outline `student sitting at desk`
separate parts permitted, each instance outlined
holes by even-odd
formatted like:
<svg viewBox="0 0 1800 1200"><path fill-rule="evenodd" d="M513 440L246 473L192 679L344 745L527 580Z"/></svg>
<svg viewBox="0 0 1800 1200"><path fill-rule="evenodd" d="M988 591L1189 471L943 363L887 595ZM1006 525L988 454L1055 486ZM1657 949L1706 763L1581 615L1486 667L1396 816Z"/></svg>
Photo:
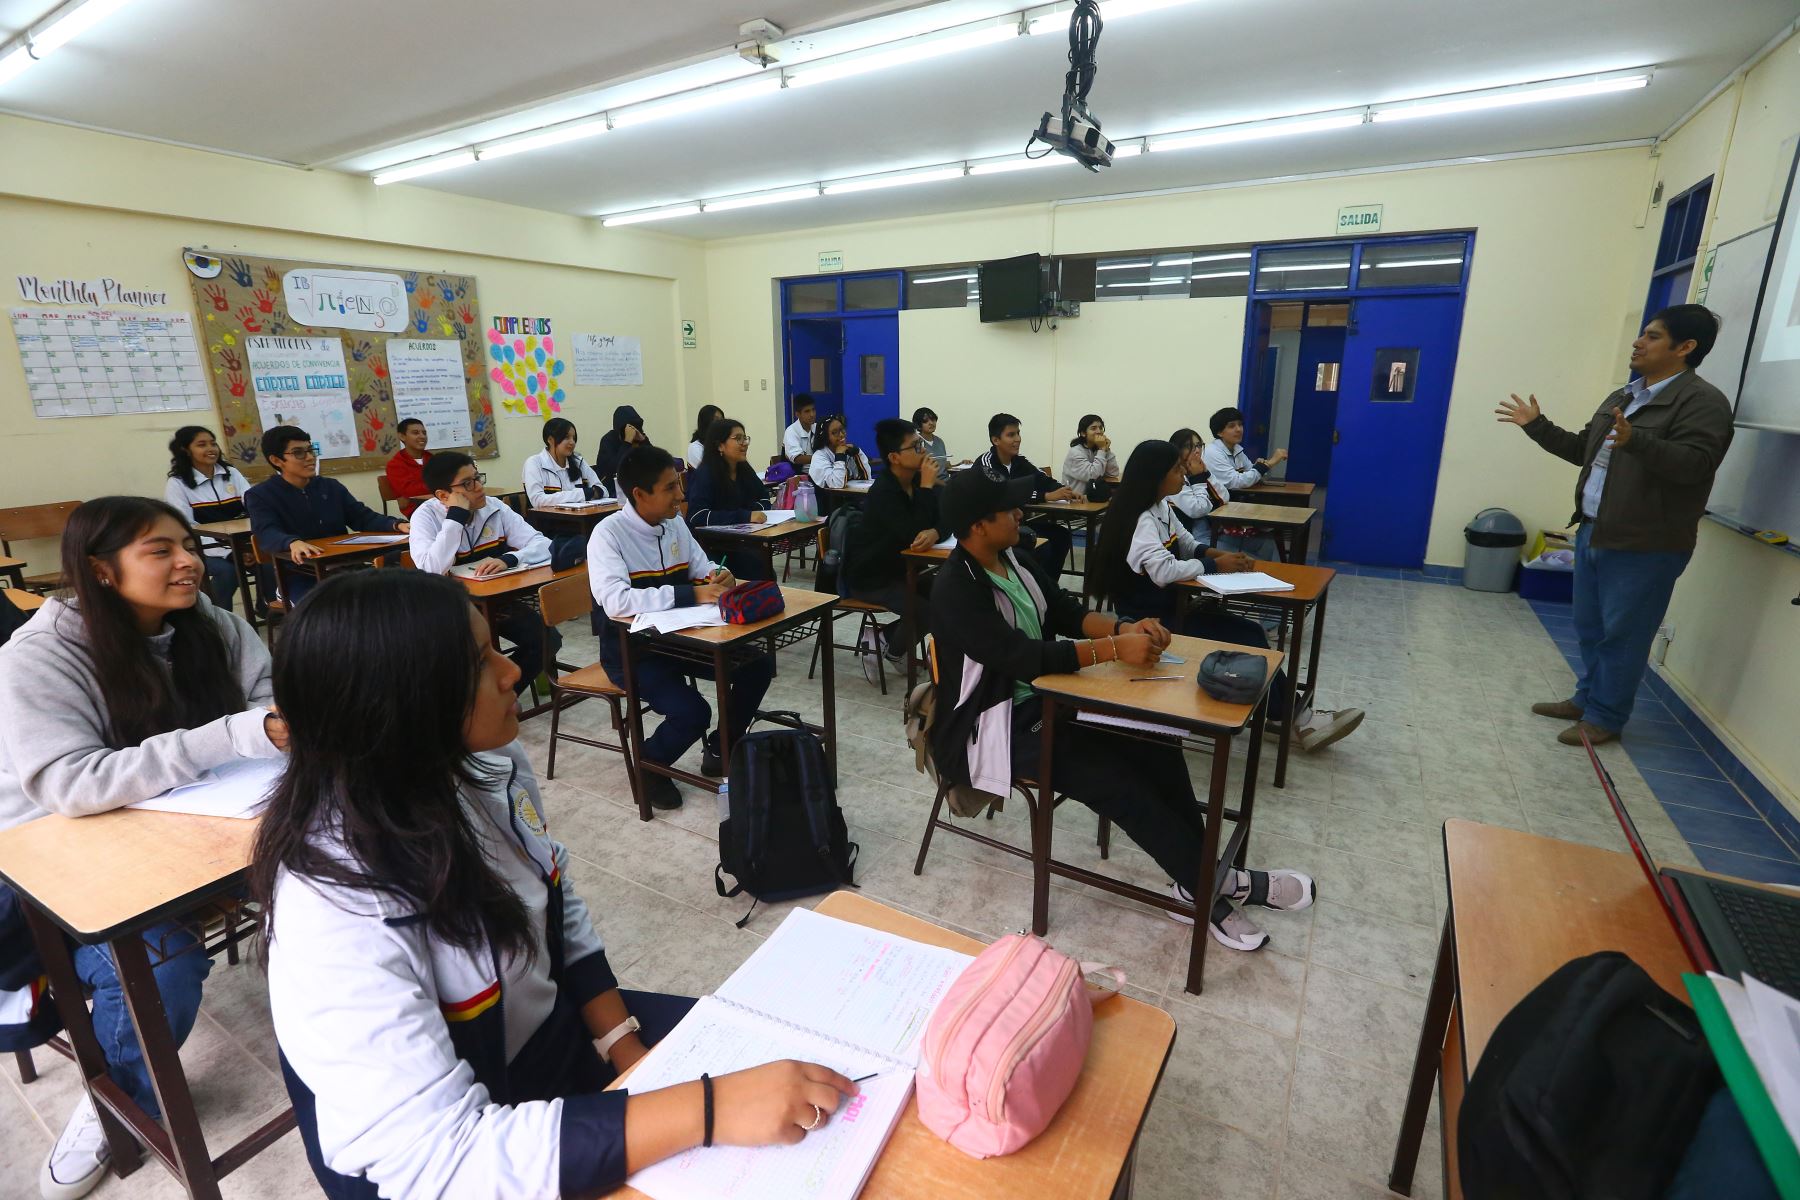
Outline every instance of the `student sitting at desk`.
<svg viewBox="0 0 1800 1200"><path fill-rule="evenodd" d="M1211 524L1205 518L1215 508L1223 505L1225 499L1212 487L1203 454L1203 440L1196 430L1185 428L1175 431L1168 440L1176 448L1183 473L1183 487L1168 500L1199 546L1211 546L1213 539Z"/></svg>
<svg viewBox="0 0 1800 1200"><path fill-rule="evenodd" d="M256 541L265 556L288 556L294 564L302 564L322 553L321 549L305 539L344 535L353 529L360 532L409 532L408 521L378 513L367 507L335 479L319 476L317 452L310 434L294 426L281 425L264 432L261 441L262 453L277 473L251 488L246 496L246 507ZM293 593L285 596L290 605L298 603L315 582L310 575L297 573L287 576L283 585Z"/></svg>
<svg viewBox="0 0 1800 1200"><path fill-rule="evenodd" d="M1028 480L998 481L972 470L951 480L943 500L944 522L959 540L932 589L931 622L940 702L930 736L932 755L941 779L1004 794L1015 776L1035 777L1041 746L1042 703L1029 686L1036 677L1120 660L1151 669L1169 642L1169 632L1155 619L1129 623L1087 610L1037 567L1031 556L1016 554L1020 507L1030 496ZM1179 746L1126 738L1076 721L1066 708L1056 730L1054 788L1113 821L1169 875L1172 895L1193 902L1184 883L1196 878L1205 821ZM1259 950L1270 938L1232 903L1301 910L1314 902L1314 880L1298 871L1233 871L1227 894L1212 907L1208 930L1219 943L1237 950ZM976 668L981 673L964 696L964 678Z"/></svg>
<svg viewBox="0 0 1800 1200"><path fill-rule="evenodd" d="M687 489L687 522L691 528L725 525L762 524L772 503L770 491L747 459L751 440L740 421L721 417L713 422L703 437L704 455L698 468L690 474ZM724 563L740 579L762 579L768 574L763 558L753 551L740 549L727 553Z"/></svg>
<svg viewBox="0 0 1800 1200"><path fill-rule="evenodd" d="M62 570L73 596L49 599L0 651L0 829L56 813L70 818L107 812L201 779L209 769L243 758L276 758L287 745L287 726L271 712L270 656L246 621L211 604L202 593L203 557L187 521L170 505L140 497L112 496L87 501L73 512L62 536ZM113 1080L146 1112L159 1116L159 1106L107 947L75 947L75 970L93 997L92 1020ZM53 1014L34 995L42 972L16 896L0 884L0 990L0 1021L20 1021L25 1029L0 1025L0 1049L24 1049L55 1032ZM169 1025L178 1046L193 1028L209 961L182 922L170 919L144 930ZM100 1182L111 1156L91 1102L83 1093L42 1169L39 1190L50 1200L83 1196Z"/></svg>
<svg viewBox="0 0 1800 1200"><path fill-rule="evenodd" d="M473 563L477 578L521 566L543 566L552 560L552 542L506 505L489 499L484 490L485 478L468 455L453 450L434 456L426 465L423 479L432 496L415 510L408 545L415 567L431 574L445 574L452 567ZM513 644L509 656L519 668L518 690L526 688L544 670L546 639L553 657L562 640L554 628L547 629L537 608L521 598L499 608L493 632Z"/></svg>
<svg viewBox="0 0 1800 1200"><path fill-rule="evenodd" d="M623 687L619 621L646 612L714 602L736 582L727 569L715 567L696 542L679 512L682 496L681 473L671 455L653 446L638 446L625 456L618 470L624 507L595 525L587 550L591 593L609 619L600 629L601 658L610 677ZM646 761L669 765L700 740L712 718L711 709L688 676L712 679L711 665L675 661L665 655L640 654L634 662L634 679L640 701L665 719L643 746ZM746 733L774 676L774 659L766 653L733 669L727 712L718 718L729 723L733 744ZM642 772L641 783L653 808L679 809L683 798L672 780L654 772ZM705 738L700 773L715 778L724 776L716 729Z"/></svg>
<svg viewBox="0 0 1800 1200"><path fill-rule="evenodd" d="M1251 460L1242 447L1244 428L1242 413L1234 407L1226 407L1215 412L1208 423L1215 440L1204 448L1203 459L1215 490L1227 501L1244 498L1233 494L1261 482L1268 472L1288 458L1286 449L1278 449L1266 459ZM1266 561L1276 559L1278 555L1274 540L1266 534L1247 526L1227 526L1219 529L1215 543L1222 549L1239 550Z"/></svg>
<svg viewBox="0 0 1800 1200"><path fill-rule="evenodd" d="M611 431L603 435L596 455L595 470L608 487L613 487L619 466L627 452L635 446L651 444L644 427L644 420L633 406L623 405L614 409Z"/></svg>
<svg viewBox="0 0 1800 1200"><path fill-rule="evenodd" d="M251 487L246 478L234 467L222 462L222 451L212 431L201 425L179 427L169 444L171 463L164 499L191 523L206 523L240 519L245 516L244 497ZM231 543L208 540L204 545L207 594L216 606L232 611L238 576Z"/></svg>
<svg viewBox="0 0 1800 1200"><path fill-rule="evenodd" d="M429 493L422 476L424 465L433 457L428 448L428 430L422 420L413 417L402 420L396 428L403 444L390 458L384 468L384 475L403 515L409 517Z"/></svg>
<svg viewBox="0 0 1800 1200"><path fill-rule="evenodd" d="M522 483L531 507L554 506L566 491L572 490L584 499L601 499L608 494L598 475L576 452L578 433L575 424L564 418L557 417L546 420L541 433L544 449L526 459L522 473Z"/></svg>
<svg viewBox="0 0 1800 1200"><path fill-rule="evenodd" d="M798 394L793 397L792 408L794 419L785 429L783 435L783 454L798 472L806 472L810 467L818 442L816 424L816 403L813 397L805 394Z"/></svg>
<svg viewBox="0 0 1800 1200"><path fill-rule="evenodd" d="M1110 439L1106 436L1104 420L1096 414L1081 417L1076 437L1072 440L1062 468L1062 483L1082 499L1097 501L1106 499L1119 477L1119 464L1111 449Z"/></svg>
<svg viewBox="0 0 1800 1200"><path fill-rule="evenodd" d="M845 421L840 415L826 418L819 439L820 445L813 455L808 472L815 486L827 488L846 488L851 481L866 481L873 478L869 461L864 453L848 441Z"/></svg>
<svg viewBox="0 0 1800 1200"><path fill-rule="evenodd" d="M1080 499L1072 489L1060 486L1046 473L1037 468L1020 453L1022 438L1018 417L1001 412L990 419L989 428L991 447L976 463L976 468L994 481L1025 480L1031 483L1028 502L1060 501ZM1072 536L1065 526L1049 519L1021 526L1021 543L1033 556L1051 580L1060 580L1064 564L1072 547Z"/></svg>
<svg viewBox="0 0 1800 1200"><path fill-rule="evenodd" d="M1177 448L1166 441L1150 440L1136 446L1107 510L1096 550L1094 572L1100 603L1108 602L1123 618L1171 621L1176 608L1173 586L1213 573L1254 570L1256 563L1246 554L1200 546L1179 522L1170 500L1183 487L1186 473ZM1179 631L1187 636L1268 649L1268 636L1257 622L1225 611L1195 594ZM1303 751L1319 750L1355 730L1364 718L1363 710L1354 708L1332 711L1307 706L1299 715L1293 742ZM1268 720L1276 731L1289 719L1286 675L1278 669L1268 700Z"/></svg>
<svg viewBox="0 0 1800 1200"><path fill-rule="evenodd" d="M689 1011L691 998L621 990L588 909L571 881L571 857L548 833L543 798L517 734L516 666L496 651L489 631L459 584L413 572L377 571L333 577L285 629L275 695L294 732L291 763L261 820L249 886L265 921L269 1001L282 1072L310 1166L330 1197L569 1197L598 1195L622 1183L630 1172L700 1144L795 1144L833 1115L855 1084L825 1067L788 1060L652 1091L602 1091Z"/></svg>
<svg viewBox="0 0 1800 1200"><path fill-rule="evenodd" d="M928 454L938 466L939 484L946 482L951 465L945 442L935 434L939 418L933 409L922 407L913 413L912 422L927 447Z"/></svg>
<svg viewBox="0 0 1800 1200"><path fill-rule="evenodd" d="M707 404L700 409L686 454L686 463L690 469L699 467L704 457L705 441L706 435L713 422L725 417L722 409L715 405Z"/></svg>
<svg viewBox="0 0 1800 1200"><path fill-rule="evenodd" d="M876 422L876 441L886 466L869 490L855 534L845 551L848 594L855 599L876 603L903 617L907 608L903 551L928 549L941 540L937 464L913 423L891 418ZM904 660L907 646L916 641L916 633L893 621L882 632L882 650L891 660ZM874 677L876 665L871 657L876 650L872 637L861 645L865 672ZM928 595L928 577L920 577L920 602Z"/></svg>

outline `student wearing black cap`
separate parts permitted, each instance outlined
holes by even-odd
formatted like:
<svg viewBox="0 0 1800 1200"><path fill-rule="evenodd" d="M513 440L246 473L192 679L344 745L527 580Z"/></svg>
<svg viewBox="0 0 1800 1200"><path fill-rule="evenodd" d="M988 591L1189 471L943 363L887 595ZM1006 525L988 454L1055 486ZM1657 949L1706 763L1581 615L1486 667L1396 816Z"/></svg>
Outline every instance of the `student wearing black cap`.
<svg viewBox="0 0 1800 1200"><path fill-rule="evenodd" d="M941 520L959 541L933 583L930 608L940 705L930 736L937 771L947 782L1005 794L1014 776L1035 774L1040 746L1041 702L1028 685L1033 678L1119 660L1148 668L1169 643L1170 633L1154 618L1130 623L1086 610L1076 598L1059 590L1030 555L1017 554L1021 505L1032 496L1032 480L993 480L980 470L958 474L944 491ZM1117 735L1071 721L1058 727L1054 788L1113 821L1169 875L1172 895L1193 901L1182 881L1196 877L1204 820L1179 747L1136 740L1122 743ZM1270 940L1236 904L1298 910L1313 903L1314 880L1298 871L1234 871L1227 893L1210 912L1209 931L1219 943L1238 950L1258 950Z"/></svg>

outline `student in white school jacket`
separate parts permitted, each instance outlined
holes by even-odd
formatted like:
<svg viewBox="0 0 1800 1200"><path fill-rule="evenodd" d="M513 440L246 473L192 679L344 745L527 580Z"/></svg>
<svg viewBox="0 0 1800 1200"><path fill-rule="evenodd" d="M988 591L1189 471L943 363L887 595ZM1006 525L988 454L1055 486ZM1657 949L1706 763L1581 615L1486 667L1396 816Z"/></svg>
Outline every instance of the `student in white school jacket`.
<svg viewBox="0 0 1800 1200"><path fill-rule="evenodd" d="M822 431L820 448L814 452L808 473L815 486L830 488L843 488L851 481L866 481L873 478L869 461L862 451L848 442L845 421L840 417L831 417L826 421Z"/></svg>
<svg viewBox="0 0 1800 1200"><path fill-rule="evenodd" d="M193 524L239 519L246 516L243 498L251 485L239 470L222 461L222 450L211 430L193 424L179 428L169 444L171 464L163 498ZM204 546L207 594L216 606L231 612L237 587L237 569L230 544L208 540Z"/></svg>
<svg viewBox="0 0 1800 1200"><path fill-rule="evenodd" d="M1278 449L1265 459L1251 460L1242 447L1244 429L1243 414L1233 406L1216 411L1208 422L1215 439L1204 448L1203 458L1215 490L1227 501L1234 499L1233 493L1253 486L1261 481L1269 471L1287 460L1287 449ZM1274 540L1266 534L1247 527L1226 526L1219 531L1215 544L1219 549L1241 551L1261 560L1273 560L1278 556Z"/></svg>
<svg viewBox="0 0 1800 1200"><path fill-rule="evenodd" d="M816 403L811 396L800 394L793 397L792 408L795 419L785 429L783 435L783 456L799 471L807 471L817 447L819 430L816 425Z"/></svg>
<svg viewBox="0 0 1800 1200"><path fill-rule="evenodd" d="M576 453L577 429L568 419L558 417L547 420L541 432L545 449L529 457L522 468L522 483L531 507L553 506L564 492L575 489L591 500L608 496L606 486L594 470Z"/></svg>
<svg viewBox="0 0 1800 1200"><path fill-rule="evenodd" d="M602 1090L686 1014L692 999L620 990L600 934L570 879L571 857L550 835L544 800L517 736L516 673L456 582L405 570L334 575L314 591L286 627L274 694L292 732L292 759L259 825L250 888L268 922L267 965L270 1008L283 1073L309 1163L328 1197L591 1197L620 1185L631 1171L700 1144L796 1143L829 1121L854 1084L827 1068L789 1060L651 1091Z"/></svg>

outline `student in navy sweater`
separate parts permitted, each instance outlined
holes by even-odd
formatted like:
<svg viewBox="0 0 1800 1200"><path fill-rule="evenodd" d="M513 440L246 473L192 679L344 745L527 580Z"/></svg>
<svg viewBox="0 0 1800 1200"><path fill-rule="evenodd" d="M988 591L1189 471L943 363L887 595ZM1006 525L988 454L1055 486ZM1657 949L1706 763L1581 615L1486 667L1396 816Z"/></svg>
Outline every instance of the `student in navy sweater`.
<svg viewBox="0 0 1800 1200"><path fill-rule="evenodd" d="M686 519L691 529L725 525L762 524L772 503L770 491L747 460L751 441L740 421L720 417L701 434L702 458L688 480ZM725 553L724 562L738 579L763 579L769 574L760 555L743 549Z"/></svg>
<svg viewBox="0 0 1800 1200"><path fill-rule="evenodd" d="M323 551L309 540L346 534L351 531L409 533L410 522L372 511L336 479L319 476L316 448L309 434L295 426L283 425L266 430L261 439L261 451L277 474L251 488L244 498L255 539L263 553L272 557L286 556L296 566L320 555ZM298 602L315 582L309 574L282 574L285 597L290 605Z"/></svg>

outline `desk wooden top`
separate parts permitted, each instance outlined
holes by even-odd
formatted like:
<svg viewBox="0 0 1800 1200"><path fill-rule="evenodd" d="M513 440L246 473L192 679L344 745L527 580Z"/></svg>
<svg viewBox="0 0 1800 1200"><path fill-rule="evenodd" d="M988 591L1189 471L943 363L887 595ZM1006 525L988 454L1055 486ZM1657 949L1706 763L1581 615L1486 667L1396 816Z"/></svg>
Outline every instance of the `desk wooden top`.
<svg viewBox="0 0 1800 1200"><path fill-rule="evenodd" d="M538 515L554 519L596 521L617 511L620 506L616 501L579 509L560 506L535 506L527 508L527 515Z"/></svg>
<svg viewBox="0 0 1800 1200"><path fill-rule="evenodd" d="M797 536L809 536L822 531L825 527L822 521L803 522L795 519L780 522L758 525L754 530L740 530L715 526L690 527L690 531L697 537L712 537L750 541L772 541Z"/></svg>
<svg viewBox="0 0 1800 1200"><path fill-rule="evenodd" d="M17 568L23 569L27 565L27 561L23 559L2 555L0 555L0 570L11 570Z"/></svg>
<svg viewBox="0 0 1800 1200"><path fill-rule="evenodd" d="M1283 652L1176 635L1167 651L1187 660L1181 665L1137 666L1121 662L1109 662L1070 674L1048 674L1032 680L1033 689L1080 707L1106 708L1137 719L1192 728L1237 730L1247 725L1254 705L1230 703L1213 699L1196 684L1201 661L1211 652L1220 650L1261 655L1268 663L1265 691L1286 658ZM1131 682L1145 676L1165 676L1179 680L1174 683Z"/></svg>
<svg viewBox="0 0 1800 1200"><path fill-rule="evenodd" d="M1316 602L1327 590L1335 576L1335 570L1331 568L1260 560L1254 563L1253 570L1295 585L1291 591L1267 591L1244 593L1226 597L1227 600L1253 597L1264 603L1310 604ZM1218 595L1197 581L1183 581L1177 585L1206 595Z"/></svg>
<svg viewBox="0 0 1800 1200"><path fill-rule="evenodd" d="M50 815L0 832L0 877L47 912L59 926L84 943L99 942L191 907L216 892L247 867L259 820L121 809L79 818Z"/></svg>
<svg viewBox="0 0 1800 1200"><path fill-rule="evenodd" d="M1445 823L1443 835L1456 948L1458 992L1467 1068L1471 1073L1498 1023L1530 990L1571 959L1606 950L1625 952L1670 994L1687 1003L1680 975L1694 969L1652 888L1631 855L1453 818Z"/></svg>
<svg viewBox="0 0 1800 1200"><path fill-rule="evenodd" d="M1095 1009L1092 1040L1084 1067L1070 1096L1044 1133L1015 1154L979 1161L948 1145L919 1122L916 1099L909 1103L861 1193L862 1200L940 1200L944 1197L980 1196L985 1200L1039 1200L1052 1196L1105 1197L1111 1195L1152 1099L1176 1033L1174 1020L1165 1011L1126 997L1105 1000ZM983 943L843 890L823 899L816 912L971 955L981 952ZM613 1197L643 1196L632 1188L621 1188Z"/></svg>
<svg viewBox="0 0 1800 1200"><path fill-rule="evenodd" d="M1281 495L1310 497L1314 493L1316 485L1310 482L1266 481L1239 490L1253 494Z"/></svg>
<svg viewBox="0 0 1800 1200"><path fill-rule="evenodd" d="M473 599L492 601L535 592L541 586L572 575L585 574L587 567L583 564L557 571L547 564L523 571L487 578L475 578L452 576L464 584Z"/></svg>
<svg viewBox="0 0 1800 1200"><path fill-rule="evenodd" d="M405 552L408 545L407 535L378 530L366 533L356 532L324 538L305 539L322 551L321 555L298 565L303 568L329 563L335 560L362 557L370 557L397 552ZM351 543L352 539L367 536L397 537L396 541L377 543Z"/></svg>
<svg viewBox="0 0 1800 1200"><path fill-rule="evenodd" d="M247 517L221 521L204 523L196 523L192 526L196 531L226 538L230 538L247 535L252 532L251 522Z"/></svg>
<svg viewBox="0 0 1800 1200"><path fill-rule="evenodd" d="M1275 505L1248 503L1233 501L1208 513L1209 519L1228 523L1235 522L1265 525L1302 527L1314 518L1315 510L1291 505Z"/></svg>
<svg viewBox="0 0 1800 1200"><path fill-rule="evenodd" d="M913 550L909 548L901 551L901 558L909 559L936 564L947 560L953 548L940 548L934 545L923 550Z"/></svg>
<svg viewBox="0 0 1800 1200"><path fill-rule="evenodd" d="M28 592L21 588L9 587L1 590L19 610L27 612L35 611L45 603L45 597L39 594Z"/></svg>
<svg viewBox="0 0 1800 1200"><path fill-rule="evenodd" d="M661 641L681 640L708 646L732 642L766 633L773 627L807 618L820 611L831 608L840 599L835 595L797 588L781 586L785 606L784 611L768 619L754 623L698 627L667 634L654 635ZM631 618L614 618L615 623L628 628Z"/></svg>
<svg viewBox="0 0 1800 1200"><path fill-rule="evenodd" d="M1022 507L1028 512L1049 514L1068 513L1080 515L1090 515L1102 513L1107 509L1109 501L1069 500L1071 501L1045 501L1028 504Z"/></svg>
<svg viewBox="0 0 1800 1200"><path fill-rule="evenodd" d="M815 488L819 491L829 494L844 496L866 496L873 486L873 480L866 481L856 481L863 486L826 487L815 484Z"/></svg>

